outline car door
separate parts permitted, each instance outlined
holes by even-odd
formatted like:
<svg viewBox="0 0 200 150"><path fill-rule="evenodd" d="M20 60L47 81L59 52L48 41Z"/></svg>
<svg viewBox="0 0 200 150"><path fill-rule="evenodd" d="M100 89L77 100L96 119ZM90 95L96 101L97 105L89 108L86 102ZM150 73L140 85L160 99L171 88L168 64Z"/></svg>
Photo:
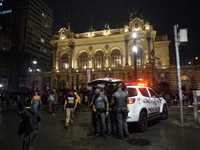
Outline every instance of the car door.
<svg viewBox="0 0 200 150"><path fill-rule="evenodd" d="M148 110L148 114L151 115L152 114L152 110L153 104L151 102L150 96L148 91L146 87L142 87L142 89L140 86L139 90L142 96L141 98L143 102L146 106Z"/></svg>
<svg viewBox="0 0 200 150"><path fill-rule="evenodd" d="M150 98L152 105L152 115L156 114L160 112L160 107L161 103L158 96L156 92L149 88L148 89L150 94Z"/></svg>

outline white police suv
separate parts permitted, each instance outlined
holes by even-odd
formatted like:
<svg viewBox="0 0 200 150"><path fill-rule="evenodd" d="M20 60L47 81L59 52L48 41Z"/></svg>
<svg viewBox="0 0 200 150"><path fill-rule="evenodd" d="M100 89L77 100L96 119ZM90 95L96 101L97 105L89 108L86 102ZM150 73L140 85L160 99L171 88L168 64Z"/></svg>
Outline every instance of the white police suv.
<svg viewBox="0 0 200 150"><path fill-rule="evenodd" d="M157 93L152 89L148 87L142 86L134 86L130 85L132 86L126 86L129 96L129 103L127 106L129 111L128 115L127 122L137 122L137 126L140 131L142 132L146 130L147 130L147 123L148 119L159 116L161 117L161 119L165 120L168 118L168 114L167 105L165 99L161 97L159 97Z"/></svg>
<svg viewBox="0 0 200 150"><path fill-rule="evenodd" d="M142 86L128 85L126 86L124 82L122 80L118 80L113 78L100 78L94 80L87 83L89 86L100 84L104 84L104 91L106 94L106 91L110 89L106 88L108 84L109 85L112 84L114 88L112 92L116 91L119 83L122 83L123 87L124 88L122 89L127 91L129 96L129 103L127 106L129 111L128 115L127 122L136 122L137 124L138 129L143 132L147 130L147 124L149 119L157 117L161 117L161 119L165 120L168 118L168 114L167 105L165 99L161 97L159 97L157 93L152 89L148 87Z"/></svg>

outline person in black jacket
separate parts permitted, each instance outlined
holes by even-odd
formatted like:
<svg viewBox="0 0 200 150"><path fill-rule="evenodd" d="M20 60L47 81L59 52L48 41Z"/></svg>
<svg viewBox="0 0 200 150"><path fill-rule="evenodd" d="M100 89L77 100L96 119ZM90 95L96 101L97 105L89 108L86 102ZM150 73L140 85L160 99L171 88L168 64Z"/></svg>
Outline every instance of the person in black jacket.
<svg viewBox="0 0 200 150"><path fill-rule="evenodd" d="M19 112L20 110L20 115L21 117L18 131L18 135L24 134L23 142L23 146L22 149L25 150L29 150L31 142L35 139L36 135L38 134L39 124L38 124L41 120L40 116L35 112L33 108L27 107L26 108L24 102L21 102L21 100L18 104Z"/></svg>

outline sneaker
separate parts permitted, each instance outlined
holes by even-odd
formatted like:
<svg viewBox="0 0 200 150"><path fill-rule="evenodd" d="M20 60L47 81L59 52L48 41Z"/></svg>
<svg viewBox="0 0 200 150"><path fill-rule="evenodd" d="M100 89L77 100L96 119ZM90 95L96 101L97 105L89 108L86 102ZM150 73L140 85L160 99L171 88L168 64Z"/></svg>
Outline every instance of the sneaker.
<svg viewBox="0 0 200 150"><path fill-rule="evenodd" d="M100 133L97 133L94 137L96 138L100 136Z"/></svg>
<svg viewBox="0 0 200 150"><path fill-rule="evenodd" d="M194 107L192 105L188 105L187 107Z"/></svg>
<svg viewBox="0 0 200 150"><path fill-rule="evenodd" d="M64 125L64 128L67 129L68 127L68 125Z"/></svg>
<svg viewBox="0 0 200 150"><path fill-rule="evenodd" d="M111 134L112 133L107 133L106 136L110 136Z"/></svg>

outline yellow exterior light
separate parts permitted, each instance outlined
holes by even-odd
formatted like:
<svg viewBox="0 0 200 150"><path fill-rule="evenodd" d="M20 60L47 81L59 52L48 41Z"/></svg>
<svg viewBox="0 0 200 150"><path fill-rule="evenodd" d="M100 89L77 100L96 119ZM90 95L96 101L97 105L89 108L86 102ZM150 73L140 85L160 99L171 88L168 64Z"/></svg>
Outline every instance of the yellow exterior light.
<svg viewBox="0 0 200 150"><path fill-rule="evenodd" d="M132 37L135 39L137 37L137 33L135 32L133 32Z"/></svg>
<svg viewBox="0 0 200 150"><path fill-rule="evenodd" d="M150 29L149 25L144 28L147 30L149 30Z"/></svg>
<svg viewBox="0 0 200 150"><path fill-rule="evenodd" d="M133 46L132 51L135 53L137 53L137 46Z"/></svg>

